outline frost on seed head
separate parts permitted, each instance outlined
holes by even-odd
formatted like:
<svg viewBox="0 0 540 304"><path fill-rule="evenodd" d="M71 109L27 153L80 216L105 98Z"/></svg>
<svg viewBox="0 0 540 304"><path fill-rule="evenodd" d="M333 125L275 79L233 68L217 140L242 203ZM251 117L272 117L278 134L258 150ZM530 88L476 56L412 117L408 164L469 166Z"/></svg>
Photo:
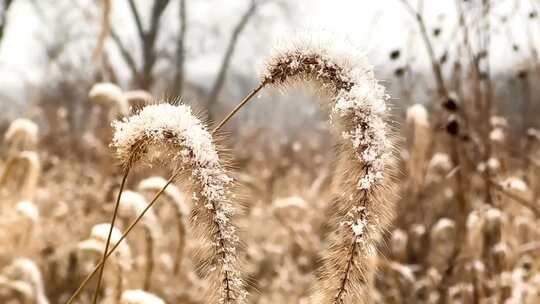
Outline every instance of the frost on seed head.
<svg viewBox="0 0 540 304"><path fill-rule="evenodd" d="M165 162L181 167L185 161L203 164L216 163L219 159L212 142L212 137L200 120L194 116L189 106L183 105L158 104L145 107L137 114L112 123L115 131L111 146L116 149L117 156L123 164L128 165L131 157L133 163L138 162L145 164L161 164Z"/></svg>
<svg viewBox="0 0 540 304"><path fill-rule="evenodd" d="M267 62L265 71L263 75L263 81L271 84L282 85L291 80L299 80L314 81L321 84L322 89L331 96L333 121L339 120L343 126L342 136L356 152L358 159L363 162L367 172L358 180L357 187L367 190L383 178L383 171L391 151L391 144L388 138L386 124L384 119L387 109L386 102L389 98L383 86L375 79L373 70L364 53L355 47L345 42L333 41L327 44L311 40L301 40L282 49L277 49Z"/></svg>
<svg viewBox="0 0 540 304"><path fill-rule="evenodd" d="M120 304L166 304L163 300L157 296L142 290L127 290L122 293L121 300Z"/></svg>
<svg viewBox="0 0 540 304"><path fill-rule="evenodd" d="M113 123L115 131L112 144L122 164L127 167L137 164L153 165L151 164L165 165L179 172L186 173L192 190L192 199L195 211L194 223L203 237L210 240L211 254L208 261L208 276L221 283L217 300L222 303L243 303L246 296L243 284L236 266L236 251L238 240L235 227L230 220L235 213L230 198L230 190L232 180L220 159L211 134L203 123L192 112L190 107L185 105L157 104L145 107L135 115Z"/></svg>
<svg viewBox="0 0 540 304"><path fill-rule="evenodd" d="M335 206L329 223L334 231L331 244L325 254L324 273L321 279L321 303L349 303L345 295L350 299L367 297L373 267L369 260L376 252L376 244L381 233L390 222L392 201L391 194L387 190L391 185L391 179L387 173L391 169L393 148L387 118L387 101L389 97L384 88L375 78L373 70L363 52L346 41L331 39L326 41L319 34L313 39L299 39L275 50L273 55L266 61L266 67L262 79L263 84L269 84L283 87L295 82L313 82L325 98L322 107L329 110L331 124L339 140L337 179L340 186L335 195L333 202Z"/></svg>

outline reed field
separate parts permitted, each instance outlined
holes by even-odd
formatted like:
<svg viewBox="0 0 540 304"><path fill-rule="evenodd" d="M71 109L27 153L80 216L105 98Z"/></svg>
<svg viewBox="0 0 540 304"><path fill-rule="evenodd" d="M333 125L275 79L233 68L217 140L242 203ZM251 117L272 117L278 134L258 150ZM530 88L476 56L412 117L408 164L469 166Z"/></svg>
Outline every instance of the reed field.
<svg viewBox="0 0 540 304"><path fill-rule="evenodd" d="M540 120L540 19L537 0L384 0L378 4L359 1L211 0L1 0L0 78L6 81L0 95L0 304L250 304L451 304L540 304ZM342 23L347 36L328 29ZM15 71L14 63L25 59L22 71Z"/></svg>

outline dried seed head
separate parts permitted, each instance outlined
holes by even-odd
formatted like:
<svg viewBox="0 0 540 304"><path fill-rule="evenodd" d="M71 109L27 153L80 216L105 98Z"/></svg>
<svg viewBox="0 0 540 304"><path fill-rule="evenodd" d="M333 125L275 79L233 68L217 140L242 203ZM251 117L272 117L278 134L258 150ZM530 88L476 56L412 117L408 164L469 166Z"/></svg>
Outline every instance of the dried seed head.
<svg viewBox="0 0 540 304"><path fill-rule="evenodd" d="M428 117L428 113L425 107L420 104L415 104L407 109L406 117L407 127L407 143L409 154L409 158L407 164L408 173L411 180L411 188L414 193L418 193L423 186L425 177L425 168L427 164L427 159L432 135Z"/></svg>
<svg viewBox="0 0 540 304"><path fill-rule="evenodd" d="M330 98L322 107L329 110L334 129L340 136L341 147L337 169L340 188L334 199L334 214L330 222L336 232L330 248L326 254L325 274L321 282L321 301L329 303L348 303L354 299L366 298L373 273L374 266L371 260L376 254L376 245L381 231L389 224L392 202L385 191L391 182L387 175L393 161L392 154L393 150L389 128L386 122L387 110L386 102L389 98L384 89L375 78L373 70L363 53L345 41L332 41L326 44L320 40L300 39L278 50L267 60L262 82L279 86L286 86L297 81L314 82L322 94Z"/></svg>
<svg viewBox="0 0 540 304"><path fill-rule="evenodd" d="M445 271L449 264L449 261L453 255L457 247L456 240L457 234L455 221L446 218L442 218L436 222L430 233L430 245L429 258L430 264L434 267L441 273Z"/></svg>
<svg viewBox="0 0 540 304"><path fill-rule="evenodd" d="M92 102L96 104L113 108L117 112L115 116L123 116L129 114L129 105L127 100L122 89L116 85L112 83L98 83L94 84L89 93L89 98Z"/></svg>
<svg viewBox="0 0 540 304"><path fill-rule="evenodd" d="M147 105L149 105L154 101L154 97L148 92L144 90L134 90L130 91L124 92L124 98L126 99L129 106L132 110L133 111L137 111L135 110L140 109Z"/></svg>
<svg viewBox="0 0 540 304"><path fill-rule="evenodd" d="M37 145L38 139L38 131L39 129L36 123L28 119L20 118L14 120L9 126L4 136L4 140L6 144L13 146L17 146L18 149L22 150L26 150L33 149Z"/></svg>
<svg viewBox="0 0 540 304"><path fill-rule="evenodd" d="M98 224L92 227L90 235L88 239L79 243L77 247L81 253L87 252L91 253L96 257L100 259L103 253L111 225L108 223L101 223L103 224ZM132 259L131 250L127 242L122 242L113 254L114 260L117 266L122 268L121 271L129 271L132 266ZM114 227L113 227L111 235L111 243L116 244L120 239L122 235L121 231Z"/></svg>
<svg viewBox="0 0 540 304"><path fill-rule="evenodd" d="M397 229L393 231L390 243L391 252L393 260L395 260L401 263L406 263L408 258L407 254L408 242L408 236L405 230Z"/></svg>
<svg viewBox="0 0 540 304"><path fill-rule="evenodd" d="M145 107L135 115L113 123L115 131L112 144L125 167L140 163L148 165L155 164L164 164L174 170L181 172L192 188L193 194L195 230L205 239L210 241L207 262L208 267L202 270L217 286L206 292L211 302L215 300L221 303L244 303L246 293L237 266L237 245L239 241L236 235L236 229L232 222L232 218L236 211L230 200L232 181L220 158L212 137L206 126L192 113L190 107L182 105L158 104Z"/></svg>
<svg viewBox="0 0 540 304"><path fill-rule="evenodd" d="M23 258L19 258L15 260L1 271L2 275L11 283L19 281L25 283L31 287L31 291L26 288L20 290L22 291L30 291L28 299L32 299L36 304L48 304L49 302L45 295L41 271L35 262L29 259Z"/></svg>
<svg viewBox="0 0 540 304"><path fill-rule="evenodd" d="M481 213L477 211L471 211L467 217L466 226L466 245L468 249L469 254L476 258L480 259L482 257L484 249L484 233L483 235L484 227L484 219Z"/></svg>
<svg viewBox="0 0 540 304"><path fill-rule="evenodd" d="M189 215L190 212L189 207L183 193L174 185L170 185L165 189L164 194L170 198L176 206L182 215ZM142 192L147 191L158 192L167 184L167 180L159 176L153 176L155 177L150 177L143 180L138 184L138 190Z"/></svg>

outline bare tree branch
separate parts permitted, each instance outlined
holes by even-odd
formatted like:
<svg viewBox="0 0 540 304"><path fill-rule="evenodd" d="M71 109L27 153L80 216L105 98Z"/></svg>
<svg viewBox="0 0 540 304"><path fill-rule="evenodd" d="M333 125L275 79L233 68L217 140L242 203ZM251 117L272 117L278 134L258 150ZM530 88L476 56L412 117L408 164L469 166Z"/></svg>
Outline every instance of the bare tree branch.
<svg viewBox="0 0 540 304"><path fill-rule="evenodd" d="M244 29L250 18L255 13L257 6L257 2L254 0L252 0L248 8L241 18L239 22L234 29L223 59L218 75L210 92L209 97L207 101L207 107L210 118L211 118L212 109L216 102L219 94L221 90L226 79L227 72L232 58L234 53L237 42L240 35Z"/></svg>
<svg viewBox="0 0 540 304"><path fill-rule="evenodd" d="M120 38L114 29L111 29L111 36L115 42L122 56L133 74L133 76L137 78L138 76L138 72L135 60L131 54L124 45Z"/></svg>
<svg viewBox="0 0 540 304"><path fill-rule="evenodd" d="M179 7L179 20L180 22L179 35L177 39L176 60L176 66L174 86L175 86L175 92L179 95L183 94L182 93L185 69L184 68L185 54L184 43L186 35L187 25L187 21L186 0L180 0Z"/></svg>
<svg viewBox="0 0 540 304"><path fill-rule="evenodd" d="M135 21L138 32L141 39L142 41L144 38L145 34L144 27L143 27L141 19L140 14L135 3L134 4L134 0L129 0L128 2L130 6L133 17Z"/></svg>
<svg viewBox="0 0 540 304"><path fill-rule="evenodd" d="M97 44L92 56L94 62L98 62L102 55L105 42L110 33L111 27L111 23L110 16L111 18L112 5L111 0L102 0L102 15L101 30L99 35Z"/></svg>
<svg viewBox="0 0 540 304"><path fill-rule="evenodd" d="M143 41L143 70L141 74L141 81L140 85L142 89L147 89L151 86L153 82L152 75L152 70L156 61L155 40L156 42L157 35L159 28L159 21L170 0L155 0L152 10L150 25L150 29L145 33Z"/></svg>
<svg viewBox="0 0 540 304"><path fill-rule="evenodd" d="M423 5L422 0L419 5L419 9L415 10L410 3L406 0L400 0L406 8L416 20L420 29L421 35L430 58L432 69L435 77L437 88L438 94L442 97L448 97L448 91L445 85L441 67L437 58L431 41L429 38L428 31L426 27L425 22L422 15Z"/></svg>
<svg viewBox="0 0 540 304"><path fill-rule="evenodd" d="M3 38L5 29L7 22L7 14L10 8L14 1L15 0L4 0L3 3L3 9L1 18L0 23L0 42Z"/></svg>

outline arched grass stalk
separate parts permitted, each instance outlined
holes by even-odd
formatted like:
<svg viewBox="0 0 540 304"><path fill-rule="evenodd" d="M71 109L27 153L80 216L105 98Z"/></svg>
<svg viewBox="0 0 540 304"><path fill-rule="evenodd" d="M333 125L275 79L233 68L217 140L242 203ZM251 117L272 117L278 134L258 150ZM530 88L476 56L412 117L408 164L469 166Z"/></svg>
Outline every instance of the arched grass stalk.
<svg viewBox="0 0 540 304"><path fill-rule="evenodd" d="M392 184L388 172L392 167L393 160L392 155L393 146L387 121L387 113L386 100L390 98L375 78L372 68L362 52L348 44L335 41L325 45L318 41L301 39L277 51L268 60L262 82L278 86L288 86L295 82L314 82L321 94L328 97L328 102L322 103L323 109L329 109L332 125L335 132L340 135L337 159L336 178L338 189L334 195L329 225L332 229L329 248L324 254L323 275L315 298L321 303L362 303L370 300L370 289L375 266L373 262L376 252L376 248L381 232L390 224L393 200L389 198L388 186Z"/></svg>
<svg viewBox="0 0 540 304"><path fill-rule="evenodd" d="M65 304L72 304L88 283L97 272L101 270L106 260L116 249L132 230L144 216L157 200L165 191L170 184L174 181L179 174L176 170L167 181L165 185L156 193L151 201L145 209L130 225L125 231L122 235L120 239L114 245L108 253L107 250L104 250L105 256L95 267L93 271L88 275L85 278L77 289L68 300ZM211 134L216 134L220 129L233 115L229 115L220 123L218 127L214 128ZM251 94L249 98L246 97L243 102L244 104L252 98L257 92ZM127 174L124 174L123 180L127 178ZM237 106L237 110L233 114L241 108ZM123 191L123 182L121 188ZM118 196L117 200L121 199Z"/></svg>
<svg viewBox="0 0 540 304"><path fill-rule="evenodd" d="M235 210L229 198L232 180L227 173L214 144L212 136L198 118L194 116L188 106L180 105L159 104L144 108L137 114L114 124L116 130L112 145L117 151L117 155L126 168L136 164L159 164L167 160L169 165L184 174L184 180L189 180L194 193L196 228L200 229L200 235L210 243L210 249L207 253L210 261L206 266L205 271L207 278L218 288L211 288L206 293L209 302L232 303L243 303L247 294L237 268L236 248L238 241L235 226L230 222Z"/></svg>
<svg viewBox="0 0 540 304"><path fill-rule="evenodd" d="M372 68L360 51L347 44L332 42L325 45L319 42L301 39L275 52L267 61L266 68L259 86L234 109L218 127L228 120L258 92L267 85L288 86L295 82L313 82L317 84L319 93L329 97L329 103L321 106L329 110L335 133L341 135L337 163L337 184L339 188L333 200L334 212L329 223L333 230L330 247L325 254L324 273L316 299L322 303L351 303L351 301L369 301L369 291L375 266L371 260L375 254L377 241L381 233L390 224L393 201L388 190L392 185L392 180L387 173L393 169L392 144L387 118L386 101L389 97L375 78Z"/></svg>

